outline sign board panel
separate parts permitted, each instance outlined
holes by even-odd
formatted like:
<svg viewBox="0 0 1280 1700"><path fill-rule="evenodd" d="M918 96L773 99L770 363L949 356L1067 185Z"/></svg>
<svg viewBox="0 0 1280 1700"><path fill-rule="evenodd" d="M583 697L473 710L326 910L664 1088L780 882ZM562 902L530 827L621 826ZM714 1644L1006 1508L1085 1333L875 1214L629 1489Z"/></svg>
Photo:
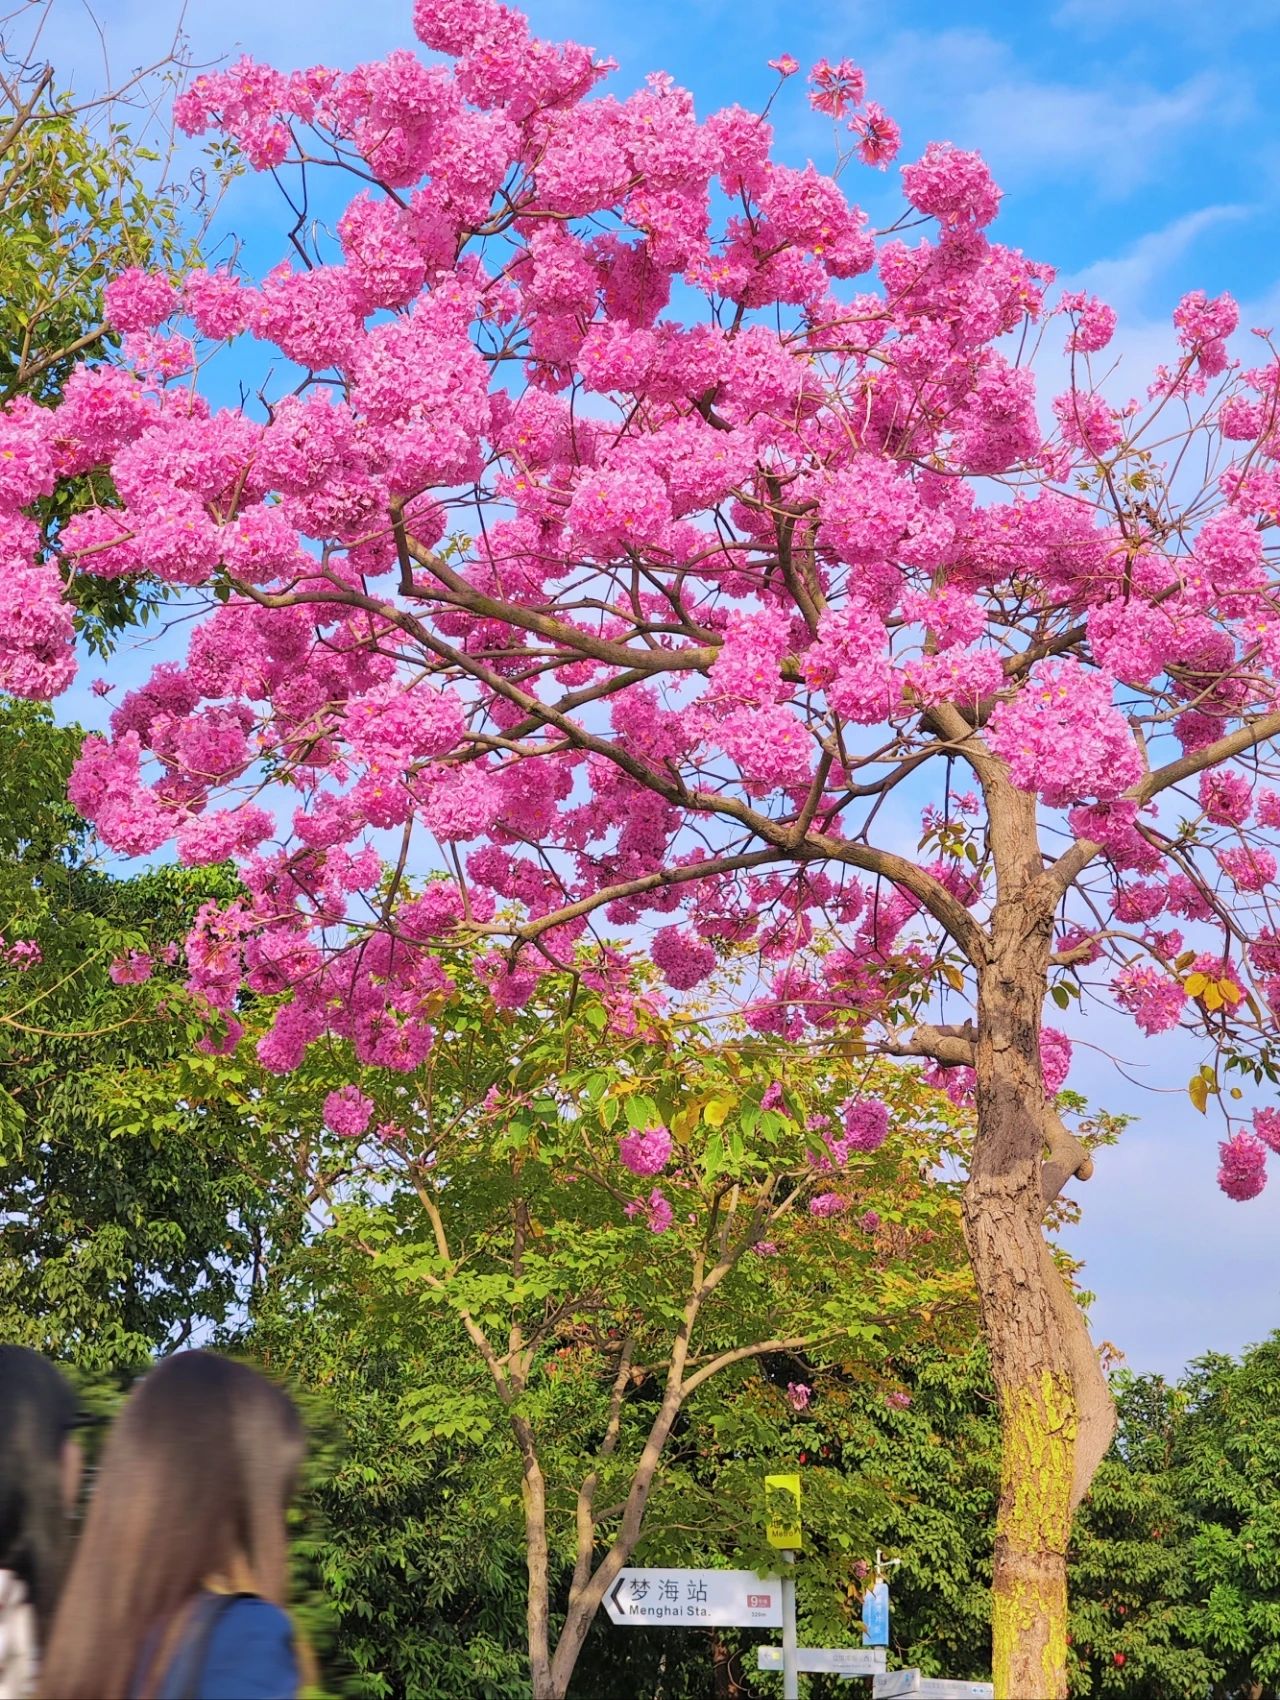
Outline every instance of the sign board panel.
<svg viewBox="0 0 1280 1700"><path fill-rule="evenodd" d="M767 1540L775 1549L797 1551L802 1547L800 1504L801 1487L799 1474L780 1474L765 1476L767 1528Z"/></svg>
<svg viewBox="0 0 1280 1700"><path fill-rule="evenodd" d="M886 1670L886 1651L880 1648L846 1649L825 1649L801 1648L797 1650L796 1667L800 1673L831 1673L849 1676L875 1675ZM758 1668L763 1671L781 1671L783 1667L783 1649L776 1647L758 1647L757 1652Z"/></svg>
<svg viewBox="0 0 1280 1700"><path fill-rule="evenodd" d="M873 1676L872 1700L992 1700L994 1686L990 1683L965 1679L923 1677L918 1669L913 1668L905 1670Z"/></svg>
<svg viewBox="0 0 1280 1700"><path fill-rule="evenodd" d="M870 1647L887 1646L889 1638L889 1615L890 1607L888 1582L881 1578L865 1593L862 1605L862 1617L864 1625L863 1645Z"/></svg>
<svg viewBox="0 0 1280 1700"><path fill-rule="evenodd" d="M619 1625L677 1627L736 1626L779 1629L782 1625L781 1580L776 1576L760 1576L750 1570L625 1568L606 1593L604 1604L612 1622Z"/></svg>

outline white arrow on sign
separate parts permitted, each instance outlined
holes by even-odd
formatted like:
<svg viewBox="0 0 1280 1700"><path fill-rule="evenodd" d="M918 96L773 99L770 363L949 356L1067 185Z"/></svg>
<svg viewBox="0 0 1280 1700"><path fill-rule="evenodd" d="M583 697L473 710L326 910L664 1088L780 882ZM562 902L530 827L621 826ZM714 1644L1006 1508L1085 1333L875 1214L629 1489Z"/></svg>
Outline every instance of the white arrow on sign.
<svg viewBox="0 0 1280 1700"><path fill-rule="evenodd" d="M798 1648L795 1666L800 1673L830 1673L851 1676L874 1675L885 1671L887 1658L886 1649L878 1647L862 1649L830 1649ZM758 1668L763 1671L780 1671L784 1668L782 1648L761 1646L757 1650Z"/></svg>
<svg viewBox="0 0 1280 1700"><path fill-rule="evenodd" d="M679 1627L729 1626L771 1628L782 1627L781 1580L776 1576L760 1576L750 1571L733 1570L649 1569L623 1569L607 1592L604 1603L611 1621L616 1625Z"/></svg>
<svg viewBox="0 0 1280 1700"><path fill-rule="evenodd" d="M905 1670L878 1675L873 1678L873 1700L992 1700L994 1684L966 1679L924 1677L916 1667Z"/></svg>

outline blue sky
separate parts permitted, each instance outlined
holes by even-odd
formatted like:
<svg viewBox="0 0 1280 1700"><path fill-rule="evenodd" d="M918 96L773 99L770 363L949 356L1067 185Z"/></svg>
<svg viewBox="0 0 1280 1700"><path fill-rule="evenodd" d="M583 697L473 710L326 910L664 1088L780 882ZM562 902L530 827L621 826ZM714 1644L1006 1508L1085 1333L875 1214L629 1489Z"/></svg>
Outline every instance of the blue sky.
<svg viewBox="0 0 1280 1700"><path fill-rule="evenodd" d="M1026 6L921 0L909 5L853 0L806 9L772 0L536 0L529 8L537 33L586 41L621 62L613 86L623 94L656 68L692 89L702 112L734 101L758 106L774 83L765 61L786 49L806 65L819 57L851 56L866 70L869 92L902 123L906 159L937 137L982 150L1007 195L996 235L1108 299L1119 311L1129 393L1140 393L1178 297L1192 286L1239 296L1244 326L1280 323L1280 135L1273 95L1280 66L1280 0L1073 0ZM1221 1197L1214 1182L1216 1132L1188 1104L1183 1083L1199 1061L1177 1037L1146 1041L1131 1024L1094 1021L1082 1028L1071 1082L1098 1102L1140 1118L1082 1191L1086 1221L1068 1240L1095 1292L1094 1331L1124 1349L1132 1367L1173 1373L1201 1350L1237 1350L1280 1325L1280 1175L1261 1199L1242 1207ZM96 0L97 33L80 0L54 0L42 49L84 89L102 84L104 40L113 79L161 56L181 18L194 61L207 64L241 49L286 68L318 63L347 65L411 42L409 0L188 0L184 13L173 0ZM270 185L252 181L234 188L221 217L262 263L284 257L283 229ZM832 164L831 128L807 110L797 79L774 112L779 152L798 163ZM859 173L851 190L884 222L897 212L895 174ZM81 689L65 700L66 712L95 719L98 705ZM104 669L122 681L140 669L141 655Z"/></svg>

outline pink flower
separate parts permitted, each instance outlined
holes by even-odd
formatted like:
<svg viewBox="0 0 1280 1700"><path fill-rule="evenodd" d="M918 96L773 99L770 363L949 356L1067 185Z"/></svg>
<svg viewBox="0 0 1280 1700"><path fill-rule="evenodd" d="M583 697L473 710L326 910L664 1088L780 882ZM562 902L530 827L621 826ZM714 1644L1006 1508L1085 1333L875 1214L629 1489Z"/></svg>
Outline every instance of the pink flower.
<svg viewBox="0 0 1280 1700"><path fill-rule="evenodd" d="M63 601L57 569L24 564L0 570L0 689L31 700L47 700L63 692L74 678L77 666L74 647L75 630L70 607Z"/></svg>
<svg viewBox="0 0 1280 1700"><path fill-rule="evenodd" d="M14 967L21 971L25 971L42 963L43 959L42 949L38 943L32 940L19 940L9 946L5 952L6 960ZM0 947L4 941L0 938Z"/></svg>
<svg viewBox="0 0 1280 1700"><path fill-rule="evenodd" d="M1239 318L1238 308L1232 297L1226 294L1213 299L1208 299L1203 291L1198 290L1190 293L1182 299L1172 317L1179 334L1179 341L1184 348L1195 353L1200 369L1210 376L1223 372L1227 364L1226 338L1236 329Z"/></svg>
<svg viewBox="0 0 1280 1700"><path fill-rule="evenodd" d="M94 695L101 697L108 695L114 687L106 680L99 678L91 682L91 689Z"/></svg>
<svg viewBox="0 0 1280 1700"><path fill-rule="evenodd" d="M106 319L113 329L124 333L150 331L176 310L178 303L177 293L172 283L164 274L135 268L128 268L105 286L104 294Z"/></svg>
<svg viewBox="0 0 1280 1700"><path fill-rule="evenodd" d="M183 307L192 318L199 334L212 340L221 341L237 336L247 327L252 297L238 280L225 271L212 272L196 270L188 274L183 283Z"/></svg>
<svg viewBox="0 0 1280 1700"><path fill-rule="evenodd" d="M764 1257L778 1256L779 1248L775 1242L762 1240L754 1243L752 1249L756 1255Z"/></svg>
<svg viewBox="0 0 1280 1700"><path fill-rule="evenodd" d="M843 117L846 109L860 105L865 95L865 74L846 57L833 66L824 58L816 63L809 73L808 80L812 87L809 99L811 107L838 120Z"/></svg>
<svg viewBox="0 0 1280 1700"><path fill-rule="evenodd" d="M362 1135L367 1128L374 1109L373 1101L362 1093L353 1085L347 1085L326 1095L322 1117L329 1130L344 1137L354 1138Z"/></svg>
<svg viewBox="0 0 1280 1700"><path fill-rule="evenodd" d="M842 1214L848 1207L847 1201L837 1194L828 1192L813 1196L809 1202L809 1213L816 1218L829 1218Z"/></svg>
<svg viewBox="0 0 1280 1700"><path fill-rule="evenodd" d="M886 1395L886 1404L895 1410L904 1410L910 1407L912 1403L912 1396L905 1391L895 1390Z"/></svg>
<svg viewBox="0 0 1280 1700"><path fill-rule="evenodd" d="M1254 1113L1253 1130L1256 1136L1272 1151L1280 1155L1280 1111L1269 1108L1261 1108Z"/></svg>
<svg viewBox="0 0 1280 1700"><path fill-rule="evenodd" d="M1238 890L1256 892L1275 882L1278 870L1276 857L1269 851L1259 848L1228 848L1217 852L1217 861Z"/></svg>
<svg viewBox="0 0 1280 1700"><path fill-rule="evenodd" d="M784 1106L784 1089L780 1082L774 1081L767 1087L761 1098L761 1110L773 1110Z"/></svg>
<svg viewBox="0 0 1280 1700"><path fill-rule="evenodd" d="M902 168L903 187L908 198L918 210L936 217L944 226L957 227L969 225L979 228L991 223L998 211L1001 194L980 156L945 143L930 143L921 159Z"/></svg>
<svg viewBox="0 0 1280 1700"><path fill-rule="evenodd" d="M1046 1097L1052 1098L1064 1084L1070 1068L1073 1048L1067 1036L1054 1028L1042 1028L1040 1039L1040 1054Z"/></svg>
<svg viewBox="0 0 1280 1700"><path fill-rule="evenodd" d="M1202 808L1209 819L1216 824L1239 826L1248 821L1253 805L1252 786L1244 774L1225 768L1209 768L1202 774L1199 786L1199 797Z"/></svg>
<svg viewBox="0 0 1280 1700"><path fill-rule="evenodd" d="M1219 1145L1221 1160L1218 1172L1218 1183L1222 1191L1235 1201L1247 1201L1259 1195L1265 1186L1267 1147L1260 1138L1249 1132L1239 1132Z"/></svg>
<svg viewBox="0 0 1280 1700"><path fill-rule="evenodd" d="M881 1224L881 1218L877 1211L867 1210L858 1219L858 1225L864 1232L873 1233L877 1231Z"/></svg>
<svg viewBox="0 0 1280 1700"><path fill-rule="evenodd" d="M131 951L125 955L114 959L108 967L108 977L117 985L135 984L147 981L153 972L153 959L144 951Z"/></svg>
<svg viewBox="0 0 1280 1700"><path fill-rule="evenodd" d="M634 1131L619 1138L619 1157L625 1167L638 1176L647 1177L662 1173L670 1159L672 1148L672 1136L666 1127L660 1125L641 1131Z"/></svg>
<svg viewBox="0 0 1280 1700"><path fill-rule="evenodd" d="M1142 760L1123 715L1113 706L1111 681L1072 660L1040 663L1012 700L999 703L988 722L993 749L1008 762L1013 783L1021 789L1039 792L1052 807L1092 795L1105 801L1116 797L1142 775Z"/></svg>
<svg viewBox="0 0 1280 1700"><path fill-rule="evenodd" d="M901 147L901 131L899 125L877 103L868 102L862 112L852 118L849 127L860 139L855 150L865 164L884 170L896 157Z"/></svg>
<svg viewBox="0 0 1280 1700"><path fill-rule="evenodd" d="M1086 297L1082 291L1064 293L1061 303L1062 310L1073 314L1073 327L1067 342L1067 351L1087 354L1101 350L1111 341L1117 323L1115 310L1094 296Z"/></svg>
<svg viewBox="0 0 1280 1700"><path fill-rule="evenodd" d="M1147 964L1136 964L1123 969L1112 982L1112 990L1120 1007L1131 1013L1144 1032L1153 1034L1171 1029L1178 1024L1187 998L1181 983Z"/></svg>
<svg viewBox="0 0 1280 1700"><path fill-rule="evenodd" d="M669 927L657 932L652 943L650 953L655 964L662 972L667 984L678 990L689 990L706 980L714 969L716 961L715 949L686 929Z"/></svg>
<svg viewBox="0 0 1280 1700"><path fill-rule="evenodd" d="M788 1401L795 1412L801 1413L808 1409L812 1396L812 1388L807 1384L800 1382L789 1382L787 1388L787 1395Z"/></svg>
<svg viewBox="0 0 1280 1700"><path fill-rule="evenodd" d="M889 1107L880 1100L869 1098L849 1099L842 1107L841 1113L844 1129L844 1138L828 1142L837 1162L843 1163L851 1152L871 1153L879 1149L887 1137L889 1125Z"/></svg>
<svg viewBox="0 0 1280 1700"><path fill-rule="evenodd" d="M789 53L783 53L778 57L768 61L768 66L778 72L781 77L786 78L796 73L800 69L798 60Z"/></svg>
<svg viewBox="0 0 1280 1700"><path fill-rule="evenodd" d="M626 1206L624 1212L629 1218L644 1213L649 1231L656 1234L665 1233L673 1223L674 1215L672 1207L660 1189L654 1188L647 1201L636 1200Z"/></svg>

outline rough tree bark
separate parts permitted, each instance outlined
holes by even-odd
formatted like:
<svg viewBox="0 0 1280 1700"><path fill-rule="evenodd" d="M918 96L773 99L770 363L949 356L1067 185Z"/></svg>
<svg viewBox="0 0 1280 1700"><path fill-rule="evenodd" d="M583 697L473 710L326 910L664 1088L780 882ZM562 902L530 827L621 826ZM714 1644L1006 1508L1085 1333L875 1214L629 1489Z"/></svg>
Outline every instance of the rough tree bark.
<svg viewBox="0 0 1280 1700"><path fill-rule="evenodd" d="M999 786L1002 796L990 795L999 895L991 918L989 960L981 966L973 1054L976 1077L977 1130L964 1203L965 1228L1000 1407L1002 1438L1001 1487L994 1554L993 1671L997 1700L1063 1700L1066 1695L1067 1552L1072 1516L1109 1444L1115 1423L1111 1399L1077 1304L1059 1275L1042 1233L1043 1213L1072 1173L1089 1174L1088 1155L1045 1102L1040 1047L1041 1012L1046 998L1056 889L1043 877L1031 809Z"/></svg>

